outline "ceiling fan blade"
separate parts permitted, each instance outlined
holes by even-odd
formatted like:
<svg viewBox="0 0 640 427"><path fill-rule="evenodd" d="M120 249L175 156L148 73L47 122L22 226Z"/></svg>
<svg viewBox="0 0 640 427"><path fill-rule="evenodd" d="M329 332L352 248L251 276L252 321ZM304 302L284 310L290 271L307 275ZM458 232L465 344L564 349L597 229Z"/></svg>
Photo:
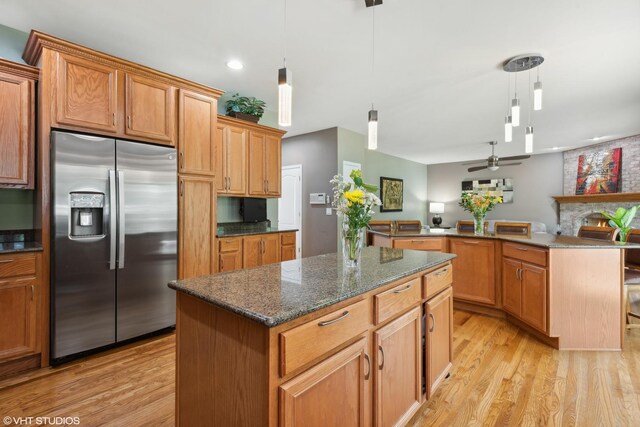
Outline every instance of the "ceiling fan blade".
<svg viewBox="0 0 640 427"><path fill-rule="evenodd" d="M476 164L482 164L487 162L487 159L481 159L483 160L472 161L460 164L463 166L471 165Z"/></svg>
<svg viewBox="0 0 640 427"><path fill-rule="evenodd" d="M516 162L514 163L500 163L499 165L500 167L505 166L511 166L520 165L523 163L521 162Z"/></svg>
<svg viewBox="0 0 640 427"><path fill-rule="evenodd" d="M468 168L468 172L473 172L481 170L486 169L489 167L487 166L477 166L479 167L474 167Z"/></svg>
<svg viewBox="0 0 640 427"><path fill-rule="evenodd" d="M519 156L501 157L500 159L501 161L518 160L522 160L527 159L531 157L530 155L519 155Z"/></svg>

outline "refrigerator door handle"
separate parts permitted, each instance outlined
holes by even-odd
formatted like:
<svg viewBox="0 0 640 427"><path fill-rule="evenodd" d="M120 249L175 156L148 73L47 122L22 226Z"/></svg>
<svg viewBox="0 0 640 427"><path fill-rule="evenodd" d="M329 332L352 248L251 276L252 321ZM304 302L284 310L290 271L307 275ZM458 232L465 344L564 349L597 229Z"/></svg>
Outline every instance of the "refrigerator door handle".
<svg viewBox="0 0 640 427"><path fill-rule="evenodd" d="M116 245L117 225L116 214L117 210L116 193L116 174L115 170L109 170L109 198L110 210L109 214L110 230L110 244L109 269L113 271L116 267Z"/></svg>
<svg viewBox="0 0 640 427"><path fill-rule="evenodd" d="M124 194L125 190L124 185L124 171L118 171L118 228L119 232L118 241L118 269L123 269L125 264L124 265L125 253L125 203Z"/></svg>

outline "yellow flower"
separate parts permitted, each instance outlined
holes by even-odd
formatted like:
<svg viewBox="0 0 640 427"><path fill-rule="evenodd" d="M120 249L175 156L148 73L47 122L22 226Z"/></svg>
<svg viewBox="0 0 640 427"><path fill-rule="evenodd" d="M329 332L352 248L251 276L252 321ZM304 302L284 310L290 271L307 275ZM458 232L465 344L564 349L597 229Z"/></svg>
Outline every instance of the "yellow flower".
<svg viewBox="0 0 640 427"><path fill-rule="evenodd" d="M355 190L351 191L348 191L344 193L345 198L349 201L352 202L362 202L364 199L364 192L361 190Z"/></svg>

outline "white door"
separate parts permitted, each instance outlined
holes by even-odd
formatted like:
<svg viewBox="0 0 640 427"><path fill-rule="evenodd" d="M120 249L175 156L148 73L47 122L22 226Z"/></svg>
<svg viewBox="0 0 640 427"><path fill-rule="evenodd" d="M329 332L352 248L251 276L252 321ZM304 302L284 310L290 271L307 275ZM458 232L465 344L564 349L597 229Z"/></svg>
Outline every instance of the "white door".
<svg viewBox="0 0 640 427"><path fill-rule="evenodd" d="M282 178L281 185L282 191L281 198L278 199L278 228L297 228L296 239L296 258L301 258L302 238L302 220L301 216L302 202L302 165L282 166Z"/></svg>

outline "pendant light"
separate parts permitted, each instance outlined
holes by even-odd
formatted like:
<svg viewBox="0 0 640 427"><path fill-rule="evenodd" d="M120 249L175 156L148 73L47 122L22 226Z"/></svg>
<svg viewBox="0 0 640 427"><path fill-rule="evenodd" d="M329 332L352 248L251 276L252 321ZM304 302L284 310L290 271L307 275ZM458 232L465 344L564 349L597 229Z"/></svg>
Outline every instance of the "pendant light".
<svg viewBox="0 0 640 427"><path fill-rule="evenodd" d="M291 126L292 122L292 75L290 70L287 70L286 61L286 10L287 12L286 0L284 0L284 67L278 70L278 122L280 126L286 127Z"/></svg>
<svg viewBox="0 0 640 427"><path fill-rule="evenodd" d="M529 154L533 152L533 128L531 125L531 109L532 105L530 88L531 90L531 69L529 69L528 75L529 79L528 90L527 89L528 97L528 101L529 106L528 111L528 125L525 130L525 153Z"/></svg>
<svg viewBox="0 0 640 427"><path fill-rule="evenodd" d="M542 83L539 78L539 67L537 70L537 80L534 84L534 90L533 88L534 98L534 111L538 111L542 109Z"/></svg>
<svg viewBox="0 0 640 427"><path fill-rule="evenodd" d="M372 106L368 113L368 150L377 150L378 145L377 141L378 133L378 111L374 109L373 102ZM375 6L382 3L371 2L366 4L367 7L372 7L372 65L371 69L372 91L374 87L375 54Z"/></svg>
<svg viewBox="0 0 640 427"><path fill-rule="evenodd" d="M520 102L517 96L517 75L516 73L515 80L514 93L514 97L511 103L511 107L512 127L518 127L520 123Z"/></svg>
<svg viewBox="0 0 640 427"><path fill-rule="evenodd" d="M512 124L512 117L509 111L505 117L505 142L511 142L512 140L512 133L513 129ZM510 80L509 75L507 75L508 79L507 103L507 106L509 106L510 94Z"/></svg>

